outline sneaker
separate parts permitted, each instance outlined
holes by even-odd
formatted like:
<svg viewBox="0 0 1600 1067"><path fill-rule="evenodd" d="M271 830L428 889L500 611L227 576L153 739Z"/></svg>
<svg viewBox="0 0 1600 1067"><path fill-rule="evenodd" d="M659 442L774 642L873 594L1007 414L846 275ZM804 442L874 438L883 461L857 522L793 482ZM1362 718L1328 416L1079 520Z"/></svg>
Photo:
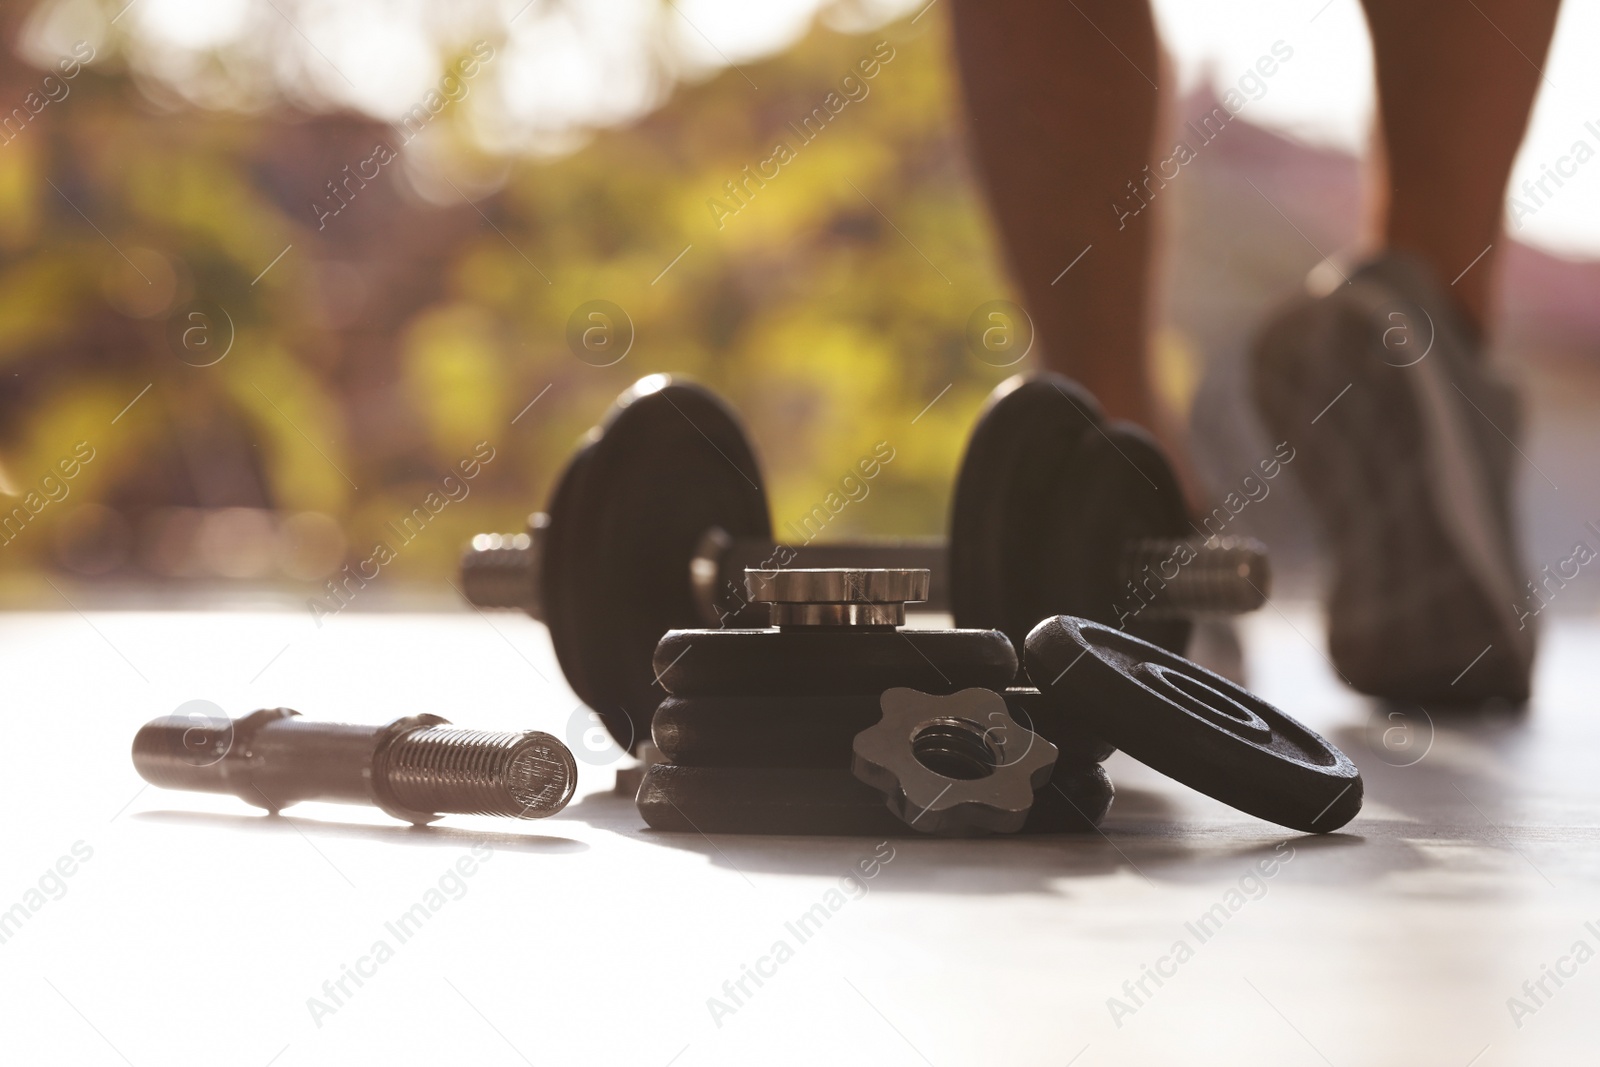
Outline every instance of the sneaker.
<svg viewBox="0 0 1600 1067"><path fill-rule="evenodd" d="M1332 549L1334 566L1328 602L1329 646L1333 664L1354 689L1383 698L1424 703L1525 702L1535 649L1532 618L1517 608L1523 587L1509 497L1520 418L1515 393L1489 371L1481 347L1429 270L1414 259L1390 251L1362 266L1329 294L1295 300L1271 321L1254 346L1251 369L1255 402L1274 437L1296 449L1290 465L1307 491Z"/></svg>

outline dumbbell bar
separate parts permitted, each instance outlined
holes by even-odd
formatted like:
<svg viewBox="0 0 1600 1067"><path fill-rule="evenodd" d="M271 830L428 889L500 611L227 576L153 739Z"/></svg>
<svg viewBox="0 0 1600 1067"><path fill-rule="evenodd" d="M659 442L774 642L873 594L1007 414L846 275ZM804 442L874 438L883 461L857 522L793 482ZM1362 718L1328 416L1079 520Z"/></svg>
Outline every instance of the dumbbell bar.
<svg viewBox="0 0 1600 1067"><path fill-rule="evenodd" d="M274 813L303 800L374 805L393 817L420 825L450 813L542 818L563 810L575 791L577 772L571 752L556 738L540 731L498 733L451 727L447 720L430 714L403 717L381 726L310 721L288 708L261 709L236 720L221 716L168 716L150 721L137 732L131 752L136 770L147 782L164 788L230 794Z"/></svg>
<svg viewBox="0 0 1600 1067"><path fill-rule="evenodd" d="M744 598L743 568L850 567L928 568L935 575L928 606L951 611L957 627L1001 630L1019 647L1037 621L1063 612L1102 621L1181 652L1188 640L1187 611L1238 612L1258 606L1269 586L1265 555L1252 541L1185 542L1192 532L1176 480L1155 442L1135 426L1104 420L1093 397L1065 377L1040 374L1011 379L996 389L974 429L957 480L948 545L930 541L783 546L774 541L762 475L737 417L705 388L660 374L643 379L621 395L565 468L545 512L533 516L525 533L479 535L462 560L462 591L476 606L520 608L545 622L567 681L626 749L648 737L650 717L661 695L650 661L657 642L666 630L703 627L758 628L768 625L768 611Z"/></svg>
<svg viewBox="0 0 1600 1067"><path fill-rule="evenodd" d="M950 612L949 567L949 545L940 539L844 541L795 548L764 538L733 538L715 527L703 535L687 568L702 626L718 626L750 604L744 589L744 570L851 568L874 569L927 569L934 575L924 610ZM1117 565L1117 583L1130 589L1134 601L1142 601L1152 620L1209 613L1236 614L1253 610L1263 603L1266 567L1264 551L1253 539L1220 538L1209 542L1145 539L1126 544ZM535 512L524 534L476 534L461 563L462 590L469 601L479 607L519 609L542 621L544 617L539 588L540 561L550 515Z"/></svg>

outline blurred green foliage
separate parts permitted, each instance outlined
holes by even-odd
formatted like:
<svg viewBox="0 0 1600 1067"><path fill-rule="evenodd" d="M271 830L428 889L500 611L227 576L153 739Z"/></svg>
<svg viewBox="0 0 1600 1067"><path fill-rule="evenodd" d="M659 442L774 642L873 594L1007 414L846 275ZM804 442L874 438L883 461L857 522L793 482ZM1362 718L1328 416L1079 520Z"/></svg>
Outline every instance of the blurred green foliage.
<svg viewBox="0 0 1600 1067"><path fill-rule="evenodd" d="M442 580L472 531L514 528L543 499L578 437L630 381L656 371L688 374L722 393L743 414L767 471L775 525L806 513L880 440L896 449L867 502L846 509L828 535L940 532L963 439L985 394L1008 373L973 358L963 335L975 307L1009 294L965 159L943 22L931 17L855 37L818 28L785 54L678 88L665 106L631 127L601 131L566 157L497 159L475 145L459 108L444 111L415 145L402 145L394 130L358 116L215 112L151 102L109 48L74 79L71 97L52 106L0 151L0 457L9 487L22 493L81 439L99 453L63 500L0 551L12 589L59 565L53 527L74 507L97 501L127 516L133 548L113 576L138 577L139 516L168 505L265 507L332 515L355 560L482 440L498 451L466 500L445 510L385 573L403 579ZM597 298L622 306L637 334L628 356L611 367L590 366L567 346L568 316ZM202 368L176 358L171 329L197 298L225 309L235 335L226 359ZM312 204L380 141L402 154L320 230ZM877 47L893 55L811 142L790 127L821 106ZM794 155L735 212L725 184L771 157L781 141ZM41 73L20 66L4 86L17 99Z"/></svg>

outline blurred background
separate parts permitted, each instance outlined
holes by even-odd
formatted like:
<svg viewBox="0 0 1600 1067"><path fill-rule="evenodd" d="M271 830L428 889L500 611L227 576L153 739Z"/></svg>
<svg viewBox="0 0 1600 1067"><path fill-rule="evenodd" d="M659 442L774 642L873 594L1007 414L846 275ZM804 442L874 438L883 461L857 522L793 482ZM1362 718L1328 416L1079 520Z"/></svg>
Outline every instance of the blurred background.
<svg viewBox="0 0 1600 1067"><path fill-rule="evenodd" d="M304 607L332 575L387 543L396 551L353 607L456 600L446 580L472 532L516 528L544 498L578 437L628 383L649 372L685 372L724 394L744 416L766 468L776 526L806 513L881 439L897 450L865 501L844 510L828 535L940 533L965 435L985 395L1008 374L968 346L968 319L985 302L1014 299L968 162L943 5L921 1L536 0L311 4L303 0L15 0L0 16L0 602L8 606L241 600ZM1257 322L1325 258L1356 245L1372 98L1368 44L1356 0L1256 0L1214 5L1162 0L1173 126L1202 113L1276 40L1296 56L1163 196L1165 259L1155 354L1162 390L1187 410L1202 473L1225 493L1267 453L1242 396L1241 360ZM1600 163L1591 164L1509 229L1497 355L1525 385L1533 418L1521 483L1530 564L1556 563L1580 540L1600 548L1600 301ZM1514 184L1540 175L1581 140L1600 148L1600 70L1581 50L1600 33L1600 3L1568 0ZM1315 582L1315 548L1305 511L1281 479L1279 505L1248 508L1239 525L1270 542L1290 590ZM868 57L880 67L818 133L797 128ZM1595 610L1600 588L1574 582L1555 610ZM604 313L602 355L576 339ZM401 543L396 526L422 506L429 520ZM746 167L777 177L740 186Z"/></svg>

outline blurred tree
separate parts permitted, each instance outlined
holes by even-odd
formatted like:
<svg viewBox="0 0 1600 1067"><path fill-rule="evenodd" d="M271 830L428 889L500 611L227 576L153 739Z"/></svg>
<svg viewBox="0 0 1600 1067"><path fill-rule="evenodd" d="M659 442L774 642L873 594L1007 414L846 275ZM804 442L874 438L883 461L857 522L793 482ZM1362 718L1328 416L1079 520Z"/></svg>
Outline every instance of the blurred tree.
<svg viewBox="0 0 1600 1067"><path fill-rule="evenodd" d="M129 68L113 34L68 84L71 91L0 146L0 461L10 490L25 493L81 440L96 449L64 497L0 550L0 574L58 565L60 532L126 540L118 574L163 573L155 543L177 509L241 507L330 514L345 536L347 559L358 560L483 440L497 450L470 492L397 555L393 576L434 579L450 574L463 539L475 529L513 527L543 497L577 437L631 379L660 370L690 374L728 396L745 416L768 469L776 522L805 514L881 440L896 450L867 503L845 510L827 536L856 532L932 533L940 529L964 433L985 393L1008 372L974 360L962 337L975 306L1008 295L962 159L941 22L930 18L856 36L817 28L784 54L681 87L664 106L628 127L601 131L564 157L506 158L484 149L467 108L444 105L419 134L347 111L207 110L175 98ZM625 359L602 368L568 347L568 320L581 305L602 298L622 307L636 335ZM0 73L0 107L22 106L50 70L17 62ZM14 47L24 22L14 9L0 23ZM75 508L91 505L95 521L64 522ZM442 57L441 66L472 57L466 48Z"/></svg>

